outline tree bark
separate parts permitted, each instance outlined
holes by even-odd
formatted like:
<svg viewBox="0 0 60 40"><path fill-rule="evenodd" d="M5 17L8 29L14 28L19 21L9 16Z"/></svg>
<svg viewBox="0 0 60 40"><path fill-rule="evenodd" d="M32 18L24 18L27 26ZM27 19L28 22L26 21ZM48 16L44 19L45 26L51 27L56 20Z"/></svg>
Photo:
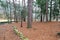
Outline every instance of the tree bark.
<svg viewBox="0 0 60 40"><path fill-rule="evenodd" d="M31 28L32 26L32 1L34 0L28 0L28 17L27 28Z"/></svg>
<svg viewBox="0 0 60 40"><path fill-rule="evenodd" d="M48 22L48 0L46 0L46 22Z"/></svg>
<svg viewBox="0 0 60 40"><path fill-rule="evenodd" d="M52 9L52 0L51 0L50 5L51 5L50 8L50 20L49 20L51 23L51 19Z"/></svg>

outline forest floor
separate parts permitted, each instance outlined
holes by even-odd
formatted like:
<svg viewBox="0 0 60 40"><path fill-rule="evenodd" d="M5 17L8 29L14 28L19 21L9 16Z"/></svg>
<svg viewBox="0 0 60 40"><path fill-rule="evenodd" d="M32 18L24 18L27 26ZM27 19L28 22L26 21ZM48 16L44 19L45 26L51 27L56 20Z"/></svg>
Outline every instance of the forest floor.
<svg viewBox="0 0 60 40"><path fill-rule="evenodd" d="M16 23L6 24L0 25L0 40L20 40L20 39L14 32L12 26L16 26L18 30L24 34L24 37L25 35L28 39L29 37L29 40L56 40L60 39L56 37L57 33L60 32L60 22L49 22L45 23L41 22L43 23L39 22L36 22L32 23L32 28L28 29L27 28L26 29L27 25L24 21L23 26L21 29L20 24L21 23Z"/></svg>

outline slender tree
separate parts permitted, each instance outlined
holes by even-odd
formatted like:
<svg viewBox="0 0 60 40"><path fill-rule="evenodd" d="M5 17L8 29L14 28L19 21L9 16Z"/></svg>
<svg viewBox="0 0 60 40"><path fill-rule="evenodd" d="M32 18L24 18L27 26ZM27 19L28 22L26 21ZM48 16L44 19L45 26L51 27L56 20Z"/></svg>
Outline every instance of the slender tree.
<svg viewBox="0 0 60 40"><path fill-rule="evenodd" d="M52 11L52 0L50 2L50 20L49 20L51 23L51 19Z"/></svg>
<svg viewBox="0 0 60 40"><path fill-rule="evenodd" d="M16 7L16 2L15 4L16 0L13 0L13 4L14 10L14 21L17 22L18 22L17 18Z"/></svg>
<svg viewBox="0 0 60 40"><path fill-rule="evenodd" d="M24 7L24 12L26 12L25 9L25 5L26 7L25 3L26 5L25 0L23 0L24 1L24 5L23 9ZM26 15L23 15L25 16L23 19L25 23L26 20Z"/></svg>
<svg viewBox="0 0 60 40"><path fill-rule="evenodd" d="M11 3L11 1L9 0L9 4L10 6L9 7L10 11L9 9L10 15L10 22L12 22L12 14L11 10L12 10L11 6L12 6Z"/></svg>
<svg viewBox="0 0 60 40"><path fill-rule="evenodd" d="M1 2L1 6L2 6L4 10L5 16L7 19L9 23L9 18L8 7L9 6L7 0L5 1L0 1Z"/></svg>
<svg viewBox="0 0 60 40"><path fill-rule="evenodd" d="M46 23L48 20L48 0L46 0Z"/></svg>
<svg viewBox="0 0 60 40"><path fill-rule="evenodd" d="M53 15L55 19L56 17L56 21L58 21L59 9L58 10L57 0L54 0L55 4L54 2L54 6Z"/></svg>
<svg viewBox="0 0 60 40"><path fill-rule="evenodd" d="M40 15L41 20L40 20L42 23L43 19L42 17L44 13L45 16L46 12L46 1L44 0L36 0L38 6L41 10Z"/></svg>

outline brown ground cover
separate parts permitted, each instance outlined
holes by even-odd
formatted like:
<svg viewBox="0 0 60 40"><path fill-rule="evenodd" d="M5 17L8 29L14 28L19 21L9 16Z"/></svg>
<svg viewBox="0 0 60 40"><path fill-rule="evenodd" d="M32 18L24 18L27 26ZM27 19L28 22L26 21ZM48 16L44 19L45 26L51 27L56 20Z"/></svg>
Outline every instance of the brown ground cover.
<svg viewBox="0 0 60 40"><path fill-rule="evenodd" d="M0 40L20 40L20 39L14 32L12 26L16 26L18 30L24 34L25 36L29 38L29 40L56 40L60 39L56 37L57 33L60 32L60 22L49 22L45 23L41 22L43 23L39 22L35 22L31 24L33 24L31 29L27 29L27 27L26 29L27 25L24 21L23 26L21 29L20 24L21 23L16 23L8 24L0 25Z"/></svg>

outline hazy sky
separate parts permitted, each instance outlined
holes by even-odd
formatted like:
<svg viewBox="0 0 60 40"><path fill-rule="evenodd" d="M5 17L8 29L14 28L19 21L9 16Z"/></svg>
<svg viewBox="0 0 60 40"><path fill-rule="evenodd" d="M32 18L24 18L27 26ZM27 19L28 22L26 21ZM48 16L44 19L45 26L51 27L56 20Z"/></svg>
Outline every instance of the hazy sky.
<svg viewBox="0 0 60 40"><path fill-rule="evenodd" d="M25 2L26 4L28 0L25 0ZM19 0L16 0L17 4ZM22 0L20 0L20 3L22 3ZM13 0L11 0L11 1L12 1ZM34 1L35 1L36 0L34 0Z"/></svg>
<svg viewBox="0 0 60 40"><path fill-rule="evenodd" d="M16 0L17 4L19 0ZM22 3L22 0L20 0L20 3ZM27 2L27 0L24 1ZM11 0L11 1L12 1L13 0Z"/></svg>
<svg viewBox="0 0 60 40"><path fill-rule="evenodd" d="M22 5L22 0L20 0L20 5ZM16 3L19 3L19 0L16 0ZM26 6L27 4L27 0L25 0ZM11 1L12 3L12 0Z"/></svg>

